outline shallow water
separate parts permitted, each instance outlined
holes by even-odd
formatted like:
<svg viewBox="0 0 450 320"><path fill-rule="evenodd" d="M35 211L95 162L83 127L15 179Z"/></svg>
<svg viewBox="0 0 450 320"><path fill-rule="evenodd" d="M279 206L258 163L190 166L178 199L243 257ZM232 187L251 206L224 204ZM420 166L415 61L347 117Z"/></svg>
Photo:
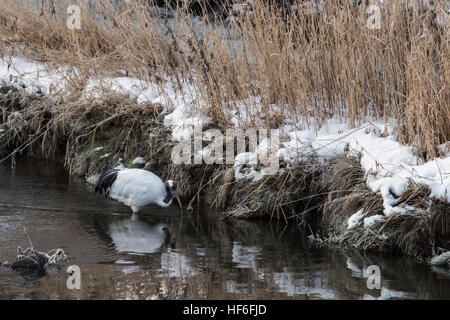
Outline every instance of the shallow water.
<svg viewBox="0 0 450 320"><path fill-rule="evenodd" d="M182 214L178 207L163 208L148 206L137 216L133 217L128 207L93 193L91 187L78 177L69 177L61 165L30 159L21 159L13 171L7 164L0 164L0 261L14 261L17 247L29 247L28 235L35 249L45 251L60 247L70 256L70 263L79 266L81 271L81 290L67 289L65 268L52 268L38 279L20 276L6 267L0 267L0 299L204 299L262 298L267 299L450 299L450 279L448 275L411 259L388 255L373 255L358 251L316 246L309 243L296 227L276 223L221 220L206 210ZM368 289L365 269L371 265L378 265L381 270L381 289Z"/></svg>

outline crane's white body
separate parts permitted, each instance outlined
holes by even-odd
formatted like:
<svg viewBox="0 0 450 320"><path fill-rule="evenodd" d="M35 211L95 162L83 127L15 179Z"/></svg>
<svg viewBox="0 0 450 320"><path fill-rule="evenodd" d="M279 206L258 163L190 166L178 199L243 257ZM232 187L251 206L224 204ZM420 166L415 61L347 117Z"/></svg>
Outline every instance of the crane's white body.
<svg viewBox="0 0 450 320"><path fill-rule="evenodd" d="M134 213L138 212L140 207L153 203L163 207L167 207L172 203L173 197L171 190L175 190L176 186L175 182L170 180L165 183L156 175L149 171L141 169L115 169L106 172L100 177L96 187L96 192L104 190L106 196L121 202L130 207Z"/></svg>
<svg viewBox="0 0 450 320"><path fill-rule="evenodd" d="M113 199L117 200L131 207L134 212L138 212L140 207L153 203L163 207L170 206L171 202L166 203L162 200L166 197L166 191L164 183L158 176L149 171L140 169L124 169L118 172L116 181L112 184L109 196Z"/></svg>

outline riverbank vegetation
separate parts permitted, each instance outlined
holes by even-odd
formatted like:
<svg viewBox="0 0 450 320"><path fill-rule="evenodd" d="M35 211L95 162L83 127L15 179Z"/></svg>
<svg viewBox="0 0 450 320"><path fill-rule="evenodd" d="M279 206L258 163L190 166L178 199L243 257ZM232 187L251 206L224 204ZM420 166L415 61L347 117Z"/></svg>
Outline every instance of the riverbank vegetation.
<svg viewBox="0 0 450 320"><path fill-rule="evenodd" d="M80 29L76 28L76 11L65 11L72 1L44 1L40 4L3 0L0 6L2 120L0 126L0 141L8 159L24 151L64 160L71 173L91 177L116 165L119 158L128 163L140 155L147 160L146 168L178 182L188 207L204 201L232 217L263 217L304 224L324 239L343 245L352 245L368 249L394 251L420 256L431 256L450 248L450 222L448 157L450 136L450 37L448 10L444 2L415 1L407 7L399 1L377 3L375 12L363 4L358 5L350 1L296 1L282 5L256 0L231 3L221 9L221 16L197 9L194 17L187 2L177 7L157 8L146 1L80 1ZM280 170L276 175L260 176L255 174L261 167L220 164L173 164L170 151L179 142L193 135L187 127L198 120L205 129L252 128L279 129L285 149L279 148ZM380 143L374 155L366 149L375 142ZM292 142L296 143L296 156L292 156ZM365 132L349 140L357 130ZM393 154L383 158L382 152ZM406 164L408 173L401 172Z"/></svg>

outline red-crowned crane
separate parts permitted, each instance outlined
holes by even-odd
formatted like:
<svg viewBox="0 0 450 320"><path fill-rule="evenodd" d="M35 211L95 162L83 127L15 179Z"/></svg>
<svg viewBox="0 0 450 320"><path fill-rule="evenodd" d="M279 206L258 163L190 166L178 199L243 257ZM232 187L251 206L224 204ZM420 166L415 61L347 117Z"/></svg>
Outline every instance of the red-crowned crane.
<svg viewBox="0 0 450 320"><path fill-rule="evenodd" d="M137 213L141 207L145 206L152 203L156 204L162 207L167 207L171 204L174 197L177 199L181 208L181 203L176 193L177 186L175 182L171 180L164 182L155 174L145 169L114 169L106 171L100 176L95 186L95 192L104 193L106 198L111 198L123 203L132 209L133 213Z"/></svg>

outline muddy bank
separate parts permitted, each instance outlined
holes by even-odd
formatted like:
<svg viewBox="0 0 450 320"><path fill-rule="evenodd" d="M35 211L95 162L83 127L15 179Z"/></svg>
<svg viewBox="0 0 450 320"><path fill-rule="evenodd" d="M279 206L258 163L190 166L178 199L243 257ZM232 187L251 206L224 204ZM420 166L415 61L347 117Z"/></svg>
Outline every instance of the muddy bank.
<svg viewBox="0 0 450 320"><path fill-rule="evenodd" d="M411 183L407 191L397 198L394 207L401 207L409 213L378 219L383 213L382 197L368 189L359 159L351 154L343 155L326 164L298 162L289 167L281 162L279 174L265 177L256 183L246 180L236 181L233 165L176 165L171 160L171 151L175 144L171 137L171 132L164 124L163 106L157 104L139 103L132 99L116 95L109 95L101 101L72 98L66 101L51 99L39 93L28 94L16 85L4 85L0 90L0 104L2 115L0 127L0 150L3 161L9 161L14 166L15 157L32 155L63 162L70 174L85 177L89 183L94 183L97 175L122 163L127 167L133 166L132 162L137 156L146 159L145 169L155 172L164 180L173 179L179 183L183 204L188 208L198 205L208 205L220 211L224 217L250 219L258 218L298 224L313 235L311 239L347 247L355 247L367 250L401 253L427 259L450 249L450 204L437 199L429 200L430 190L422 186ZM350 228L348 220L360 210L364 211L364 217L369 223Z"/></svg>

